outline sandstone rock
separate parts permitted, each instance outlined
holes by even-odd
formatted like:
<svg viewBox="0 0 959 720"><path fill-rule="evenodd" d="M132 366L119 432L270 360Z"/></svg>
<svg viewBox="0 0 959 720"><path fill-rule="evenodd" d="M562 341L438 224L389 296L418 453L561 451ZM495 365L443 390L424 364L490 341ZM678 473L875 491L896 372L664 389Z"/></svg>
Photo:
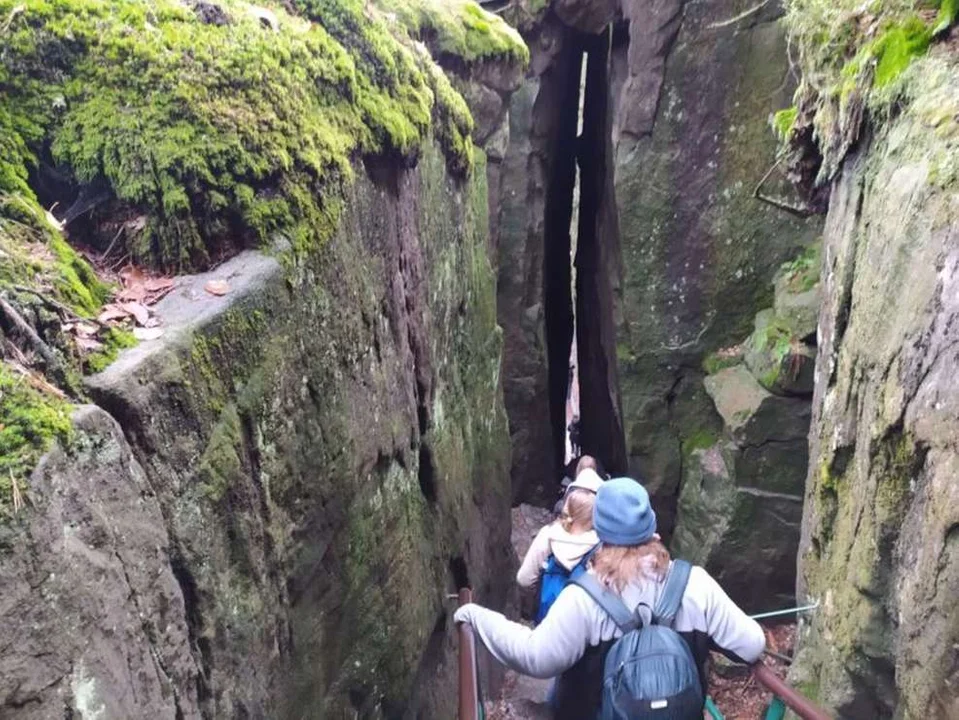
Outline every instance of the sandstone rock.
<svg viewBox="0 0 959 720"><path fill-rule="evenodd" d="M505 116L506 106L500 93L484 85L474 82L458 83L458 88L467 102L474 120L474 138L477 144L484 145L490 137L502 124Z"/></svg>
<svg viewBox="0 0 959 720"><path fill-rule="evenodd" d="M959 704L959 678L955 649L959 640L959 460L954 439L959 435L959 358L955 330L959 317L959 233L954 122L937 122L959 109L959 80L954 57L933 56L914 62L909 72L910 102L885 124L873 127L870 140L846 161L831 196L823 252L829 260L822 282L822 302L810 464L800 550L799 599L818 599L823 605L801 627L800 652L792 674L833 715L840 718L952 718Z"/></svg>
<svg viewBox="0 0 959 720"><path fill-rule="evenodd" d="M779 277L775 284L775 312L793 331L799 339L815 338L820 304L820 290L818 282L814 287L806 290L796 291L791 285L787 277Z"/></svg>
<svg viewBox="0 0 959 720"><path fill-rule="evenodd" d="M69 448L55 448L46 455L30 480L29 505L8 525L0 525L0 648L0 717L36 720L69 717L140 718L201 718L195 687L203 680L190 648L194 641L188 628L185 600L171 564L171 547L158 499L116 422L100 408L81 405L73 416L75 435Z"/></svg>
<svg viewBox="0 0 959 720"><path fill-rule="evenodd" d="M704 385L735 441L741 446L758 446L768 442L780 442L805 439L808 430L810 413L808 402L802 400L775 396L764 389L743 364L721 371L705 378Z"/></svg>
<svg viewBox="0 0 959 720"><path fill-rule="evenodd" d="M742 451L733 444L720 442L710 447L693 451L684 466L684 477L678 507L676 530L671 547L675 554L705 567L719 582L730 597L748 611L755 612L789 606L794 597L795 555L802 509L802 494L789 494L743 485L731 469Z"/></svg>
<svg viewBox="0 0 959 720"><path fill-rule="evenodd" d="M509 550L509 444L499 388L501 335L496 326L494 278L488 257L483 153L469 183L451 179L436 148L426 148L414 170L369 161L348 193L339 229L322 250L283 264L260 253L245 253L218 267L214 274L186 278L154 308L166 333L129 351L89 383L91 394L122 423L155 491L186 605L179 619L188 625L202 687L180 683L176 690L202 704L205 715L268 717L419 714L428 718L454 715L455 646L445 594L468 582L485 603L501 606L512 581L513 559ZM231 293L217 298L201 291L211 277L229 278Z"/></svg>
<svg viewBox="0 0 959 720"><path fill-rule="evenodd" d="M743 342L756 312L769 304L768 288L781 264L818 235L818 219L800 220L752 197L757 180L776 162L776 141L766 122L770 114L791 103L792 88L778 3L768 4L740 23L722 24L744 9L737 3L634 2L622 6L630 33L614 37L612 87L616 93L613 135L616 142L615 177L622 273L616 329L625 433L631 471L651 479L665 499L676 497L681 473L677 449L684 429L697 427L715 412L707 396L679 411L671 401L679 379L699 383L702 360L709 352ZM768 191L788 197L790 190L773 182Z"/></svg>

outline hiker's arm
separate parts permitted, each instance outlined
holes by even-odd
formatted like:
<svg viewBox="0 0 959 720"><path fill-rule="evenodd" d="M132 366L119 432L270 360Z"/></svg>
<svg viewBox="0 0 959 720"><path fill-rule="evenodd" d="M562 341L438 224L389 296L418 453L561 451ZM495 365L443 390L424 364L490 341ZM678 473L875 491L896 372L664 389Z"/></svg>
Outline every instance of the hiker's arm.
<svg viewBox="0 0 959 720"><path fill-rule="evenodd" d="M548 526L544 526L537 534L525 556L516 576L517 583L524 588L532 587L538 580L543 566L549 555L549 547Z"/></svg>
<svg viewBox="0 0 959 720"><path fill-rule="evenodd" d="M463 605L455 614L455 621L470 623L482 642L496 659L509 668L521 674L539 678L549 678L557 676L574 665L583 656L588 640L587 618L575 606L575 600L566 589L562 592L541 624L534 631L522 624L509 621L501 614L474 604Z"/></svg>
<svg viewBox="0 0 959 720"><path fill-rule="evenodd" d="M759 659L765 647L765 635L759 623L752 619L729 598L718 583L701 568L694 568L694 572L701 573L701 577L696 579L705 585L706 593L704 611L708 634L718 650L734 660L746 663L752 663Z"/></svg>

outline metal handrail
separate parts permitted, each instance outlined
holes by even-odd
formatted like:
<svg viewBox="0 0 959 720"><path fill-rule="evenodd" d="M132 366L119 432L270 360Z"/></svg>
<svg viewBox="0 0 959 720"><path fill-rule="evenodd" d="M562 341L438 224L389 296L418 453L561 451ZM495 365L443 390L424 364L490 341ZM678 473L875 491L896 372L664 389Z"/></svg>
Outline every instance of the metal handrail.
<svg viewBox="0 0 959 720"><path fill-rule="evenodd" d="M753 675L757 681L779 698L803 720L831 720L829 715L789 685L770 668L762 663L757 663L753 668Z"/></svg>
<svg viewBox="0 0 959 720"><path fill-rule="evenodd" d="M458 716L459 720L481 720L479 697L478 676L475 639L472 627L469 623L460 623L458 627L459 643L459 709ZM470 588L461 588L458 594L459 607L472 602L472 596Z"/></svg>

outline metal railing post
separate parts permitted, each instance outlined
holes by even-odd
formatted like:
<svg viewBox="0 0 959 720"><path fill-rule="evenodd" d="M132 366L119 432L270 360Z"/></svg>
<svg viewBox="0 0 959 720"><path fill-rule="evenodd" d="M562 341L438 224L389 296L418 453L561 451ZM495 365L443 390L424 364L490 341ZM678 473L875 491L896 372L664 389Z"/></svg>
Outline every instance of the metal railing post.
<svg viewBox="0 0 959 720"><path fill-rule="evenodd" d="M760 663L753 666L753 674L757 681L779 698L803 720L832 720L829 716L808 699L803 696L790 686L770 668Z"/></svg>
<svg viewBox="0 0 959 720"><path fill-rule="evenodd" d="M459 711L458 716L459 720L480 720L478 709L479 703L478 677L476 663L475 640L472 628L468 623L461 623L458 628L459 644ZM470 588L459 589L458 599L460 607L473 601Z"/></svg>

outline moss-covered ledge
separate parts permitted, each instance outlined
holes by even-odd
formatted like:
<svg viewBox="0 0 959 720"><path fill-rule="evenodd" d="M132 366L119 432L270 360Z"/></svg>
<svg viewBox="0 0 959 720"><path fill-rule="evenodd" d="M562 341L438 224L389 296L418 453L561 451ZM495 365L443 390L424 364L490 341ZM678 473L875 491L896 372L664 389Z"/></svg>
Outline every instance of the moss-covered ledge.
<svg viewBox="0 0 959 720"><path fill-rule="evenodd" d="M121 207L145 215L145 226L135 237L123 238L136 260L176 269L203 267L240 247L258 245L281 232L300 250L322 241L333 230L343 180L349 180L356 155L397 155L412 161L432 128L455 172L466 173L471 166L471 119L464 103L427 54L416 50L403 26L389 21L384 12L355 0L305 0L295 5L302 17L274 7L267 23L240 0L223 0L217 13L196 11L178 2L66 0L0 1L5 51L0 62L0 123L7 152L0 164L0 191L32 197L27 181L30 169L54 164L78 185L106 182ZM461 56L466 63L503 57L507 62L524 62L529 55L517 33L473 3L421 4L398 8L414 32L433 38L444 54ZM114 202L93 210L93 220L107 221L119 210Z"/></svg>

